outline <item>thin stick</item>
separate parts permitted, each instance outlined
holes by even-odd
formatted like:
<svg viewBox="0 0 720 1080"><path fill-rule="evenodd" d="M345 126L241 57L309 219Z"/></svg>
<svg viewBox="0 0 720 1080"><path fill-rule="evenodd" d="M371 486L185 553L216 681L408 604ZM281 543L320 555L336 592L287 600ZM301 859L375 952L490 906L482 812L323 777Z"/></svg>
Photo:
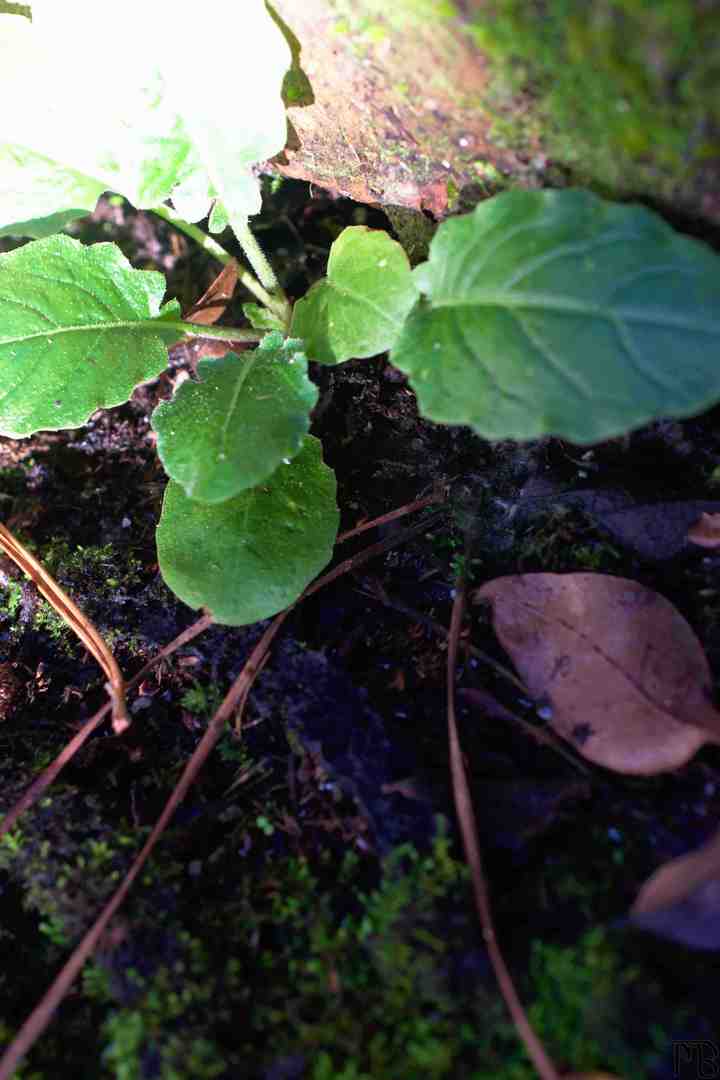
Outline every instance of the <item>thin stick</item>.
<svg viewBox="0 0 720 1080"><path fill-rule="evenodd" d="M44 1031L84 965L96 948L107 926L123 902L176 810L196 778L199 771L220 737L227 721L237 709L243 707L250 689L265 661L271 643L291 609L286 609L277 616L262 636L210 723L200 742L193 753L141 851L135 859L121 884L104 907L92 926L86 933L40 1001L27 1018L0 1060L0 1080L10 1080L21 1060Z"/></svg>
<svg viewBox="0 0 720 1080"><path fill-rule="evenodd" d="M70 627L103 669L108 680L107 689L112 699L113 725L116 735L124 732L130 725L125 699L125 689L123 677L115 658L97 629L49 573L5 526L0 523L0 545L7 554L33 582L38 590Z"/></svg>
<svg viewBox="0 0 720 1080"><path fill-rule="evenodd" d="M107 703L91 717L57 756L35 779L30 786L0 822L0 838L14 827L20 816L35 803L79 750L91 734L103 721L111 710L111 703ZM141 668L126 684L126 689L131 689L147 674L163 660L203 632L213 623L212 615L205 614L174 639Z"/></svg>
<svg viewBox="0 0 720 1080"><path fill-rule="evenodd" d="M444 494L434 493L428 496L420 498L412 502L359 525L339 535L336 542L341 543L352 537L368 530L385 524L430 505L445 502Z"/></svg>
<svg viewBox="0 0 720 1080"><path fill-rule="evenodd" d="M590 770L572 755L561 743L558 737L550 731L534 726L497 702L494 714L520 727L537 742L547 746L562 756L579 771L588 775ZM444 625L412 607L390 597L382 586L376 584L371 591L363 590L362 594L383 604L391 610L404 614L415 621L421 623L440 636L447 638L449 631ZM514 673L470 642L463 640L459 643L466 653L494 669L497 673L510 682L528 699L532 696L528 688ZM479 692L473 689L462 690L463 696L481 708L487 704L478 697Z"/></svg>
<svg viewBox="0 0 720 1080"><path fill-rule="evenodd" d="M476 908L490 959L502 994L519 1035L535 1068L542 1080L559 1080L559 1073L532 1027L520 1000L496 939L487 884L485 878L477 835L477 827L458 734L455 711L455 683L458 649L465 606L466 582L462 574L457 583L448 638L447 673L447 715L450 762L454 799L466 857L470 869Z"/></svg>
<svg viewBox="0 0 720 1080"><path fill-rule="evenodd" d="M341 576L353 570L379 555L403 543L443 517L446 511L442 508L418 523L372 545L353 556L345 560L309 585L302 595L299 600L305 599Z"/></svg>
<svg viewBox="0 0 720 1080"><path fill-rule="evenodd" d="M221 326L210 326L183 320L162 320L162 329L170 329L189 338L201 338L231 342L240 341L255 343L260 341L265 336L261 332L244 328Z"/></svg>

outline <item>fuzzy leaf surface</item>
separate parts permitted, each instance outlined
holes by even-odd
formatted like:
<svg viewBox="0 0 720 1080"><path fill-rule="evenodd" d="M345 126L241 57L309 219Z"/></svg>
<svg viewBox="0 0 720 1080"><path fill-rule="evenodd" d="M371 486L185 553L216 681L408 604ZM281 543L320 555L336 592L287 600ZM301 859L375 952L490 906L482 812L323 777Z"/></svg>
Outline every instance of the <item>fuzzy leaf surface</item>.
<svg viewBox="0 0 720 1080"><path fill-rule="evenodd" d="M394 343L405 318L418 297L408 258L401 246L385 232L361 226L352 226L345 229L333 244L330 252L326 278L315 284L295 306L291 334L304 339L309 358L327 364L336 364L352 358L368 357L387 351Z"/></svg>
<svg viewBox="0 0 720 1080"><path fill-rule="evenodd" d="M720 259L704 244L677 233L652 212L640 206L611 204L584 190L560 191L509 191L481 203L473 213L443 222L432 241L429 260L413 272L424 298L411 313L393 350L390 361L409 376L424 415L439 422L469 425L484 437L526 439L552 434L587 444L620 434L660 416L690 416L720 398Z"/></svg>
<svg viewBox="0 0 720 1080"><path fill-rule="evenodd" d="M83 425L94 410L124 403L138 384L158 376L167 364L167 346L183 336L174 323L180 316L176 301L161 307L166 281L160 273L134 270L117 247L108 243L85 247L71 237L56 235L26 245L0 257L0 434L21 438L39 430L52 430Z"/></svg>
<svg viewBox="0 0 720 1080"><path fill-rule="evenodd" d="M310 425L310 414L319 394L307 374L307 363L300 340L284 340L278 331L267 336L257 348L240 356L230 353L219 359L199 361L198 370L199 382L184 381L171 401L161 403L153 413L152 424L158 436L158 451L168 476L180 483L190 498L212 504L228 499L266 479L283 463L299 453Z"/></svg>
<svg viewBox="0 0 720 1080"><path fill-rule="evenodd" d="M0 222L8 223L0 227L0 236L9 235L27 236L38 239L61 231L69 221L86 215L92 211L104 189L104 184L17 145L0 144Z"/></svg>
<svg viewBox="0 0 720 1080"><path fill-rule="evenodd" d="M295 600L330 559L339 521L334 473L323 463L321 443L312 436L306 436L303 448L289 465L281 465L265 484L254 487L225 502L211 505L190 500L179 483L169 482L157 531L158 558L163 578L173 592L191 608L207 607L217 622L227 625L246 625L276 614Z"/></svg>
<svg viewBox="0 0 720 1080"><path fill-rule="evenodd" d="M115 20L112 48L107 47L107 30L97 18L96 4L90 0L61 5L52 0L38 0L33 6L33 21L0 13L0 99L13 105L0 111L0 226L5 227L72 209L92 210L98 195L107 189L121 193L137 208L154 208L175 192L183 215L197 221L208 213L213 195L221 194L229 210L246 215L260 210L259 186L249 167L281 150L287 135L281 93L283 76L291 61L289 48L260 0L217 0L212 16L232 40L241 40L251 61L242 65L216 64L212 79L187 80L187 41L205 39L207 13L190 11L179 18L171 0L159 0L143 9L144 30L150 40L163 40L163 49L137 49L135 19ZM30 87L38 72L53 92L43 95Z"/></svg>

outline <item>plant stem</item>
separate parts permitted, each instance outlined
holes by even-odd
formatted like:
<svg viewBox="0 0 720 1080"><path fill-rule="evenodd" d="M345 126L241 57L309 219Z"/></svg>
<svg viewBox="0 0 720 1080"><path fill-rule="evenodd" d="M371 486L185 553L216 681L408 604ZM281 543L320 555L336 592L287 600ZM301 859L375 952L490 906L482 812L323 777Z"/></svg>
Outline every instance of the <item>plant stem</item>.
<svg viewBox="0 0 720 1080"><path fill-rule="evenodd" d="M219 243L197 226L184 220L170 207L166 205L153 208L152 212L192 239L209 255L225 265L229 263L232 257ZM238 281L264 305L273 310L278 310L276 301L257 279L250 272L241 268L238 275Z"/></svg>
<svg viewBox="0 0 720 1080"><path fill-rule="evenodd" d="M232 229L248 260L263 286L271 294L269 301L264 301L267 307L274 311L288 328L290 322L291 308L274 272L257 239L251 230L247 218L236 218L231 215L230 224Z"/></svg>
<svg viewBox="0 0 720 1080"><path fill-rule="evenodd" d="M265 336L265 332L243 328L210 325L181 321L162 321L157 324L165 328L169 327L185 336L217 340L259 342Z"/></svg>

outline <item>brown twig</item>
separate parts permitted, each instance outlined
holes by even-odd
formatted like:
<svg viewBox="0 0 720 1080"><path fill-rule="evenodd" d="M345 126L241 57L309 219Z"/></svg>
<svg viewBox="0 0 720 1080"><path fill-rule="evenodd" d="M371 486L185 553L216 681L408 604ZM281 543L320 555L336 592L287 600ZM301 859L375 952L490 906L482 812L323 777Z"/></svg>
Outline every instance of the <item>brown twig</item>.
<svg viewBox="0 0 720 1080"><path fill-rule="evenodd" d="M92 733L102 722L111 710L111 703L107 703L90 718L58 755L35 779L21 797L0 822L0 838L14 827L19 817L36 802L46 789L50 786ZM166 646L138 671L127 683L127 690L132 688L161 661L206 630L213 622L212 616L205 614Z"/></svg>
<svg viewBox="0 0 720 1080"><path fill-rule="evenodd" d="M38 590L76 634L104 671L108 680L107 688L112 699L113 727L117 735L128 729L130 722L126 709L124 680L114 656L96 628L49 573L4 525L0 523L0 545L7 554L33 582Z"/></svg>
<svg viewBox="0 0 720 1080"><path fill-rule="evenodd" d="M401 517L430 505L445 502L445 495L441 492L434 492L433 494L421 498L369 521L360 524L352 529L348 530L337 537L337 543L341 543L352 537L370 529L386 524Z"/></svg>
<svg viewBox="0 0 720 1080"><path fill-rule="evenodd" d="M496 939L487 884L484 873L472 800L462 755L455 714L455 677L460 636L465 607L466 583L462 574L457 583L448 638L447 673L447 713L450 762L454 799L466 857L470 870L476 907L488 953L502 994L519 1035L535 1068L542 1080L559 1080L559 1075L545 1048L533 1029L518 995Z"/></svg>

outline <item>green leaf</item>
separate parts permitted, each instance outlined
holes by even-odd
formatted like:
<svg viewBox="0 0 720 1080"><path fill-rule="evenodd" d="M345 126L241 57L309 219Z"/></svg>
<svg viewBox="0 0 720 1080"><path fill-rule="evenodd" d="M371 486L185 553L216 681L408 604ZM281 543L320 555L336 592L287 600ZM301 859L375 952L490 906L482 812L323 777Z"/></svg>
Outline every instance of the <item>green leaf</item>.
<svg viewBox="0 0 720 1080"><path fill-rule="evenodd" d="M0 434L22 438L40 429L51 430L82 425L94 410L126 402L137 385L157 376L167 364L167 346L183 336L176 324L181 317L175 301L160 308L166 282L160 273L134 270L117 247L104 243L87 248L68 236L58 235L33 242L0 257Z"/></svg>
<svg viewBox="0 0 720 1080"><path fill-rule="evenodd" d="M350 226L343 231L331 247L326 278L315 284L295 306L291 328L292 335L303 339L310 359L328 364L336 364L352 358L368 357L387 351L394 343L406 316L417 299L417 291L407 257L402 247L385 232L361 226Z"/></svg>
<svg viewBox="0 0 720 1080"><path fill-rule="evenodd" d="M20 165L23 179L19 189L27 201L46 205L18 215L12 199L0 202L0 223L5 225L77 207L92 208L99 192L110 190L119 192L138 208L155 207L169 196L174 185L199 166L192 158L192 147L173 103L168 100L162 74L150 54L154 50L138 50L127 27L114 29L113 48L108 50L102 27L84 5L34 4L33 22L0 14L0 98L13 104L0 112L0 192L11 192ZM52 93L29 92L29 73L41 73ZM53 204L47 206L54 171L61 180Z"/></svg>
<svg viewBox="0 0 720 1080"><path fill-rule="evenodd" d="M201 502L214 503L226 500L266 479L281 463L289 461L299 452L309 428L309 415L317 400L318 390L307 376L307 364L300 341L284 340L278 331L266 337L257 349L239 356L231 353L220 359L201 361L198 366L199 382L185 381L178 389L172 401L160 403L153 414L152 425L158 436L158 452L168 475L183 486L188 496Z"/></svg>
<svg viewBox="0 0 720 1080"><path fill-rule="evenodd" d="M9 235L23 237L31 237L37 239L44 238L62 231L69 223L80 218L87 216L87 210L79 209L58 212L45 217L40 217L25 221L17 221L14 225L0 228L0 237Z"/></svg>
<svg viewBox="0 0 720 1080"><path fill-rule="evenodd" d="M215 199L209 217L208 228L211 233L216 234L220 234L228 227L229 221L227 212L223 204L219 199Z"/></svg>
<svg viewBox="0 0 720 1080"><path fill-rule="evenodd" d="M591 443L623 433L660 416L690 416L720 399L720 259L701 243L678 234L657 216L641 206L611 204L583 190L506 192L480 204L473 213L441 224L431 245L429 261L415 269L416 280L425 297L412 311L391 354L391 362L409 375L423 414L434 421L469 425L488 439L528 439L551 433L579 443Z"/></svg>
<svg viewBox="0 0 720 1080"><path fill-rule="evenodd" d="M275 330L283 331L284 327L282 321L279 316L274 315L270 310L258 304L251 302L242 303L242 309L245 316L254 329L270 331Z"/></svg>
<svg viewBox="0 0 720 1080"><path fill-rule="evenodd" d="M136 19L115 20L112 47L108 48L106 29L89 0L68 5L41 0L33 5L33 21L0 13L0 136L0 227L76 208L92 209L100 191L119 192L138 208L155 208L174 193L181 215L196 221L208 214L212 197L219 195L232 219L260 211L259 186L250 166L283 149L287 126L280 92L284 73L290 62L290 51L261 0L215 0L212 18L230 41L241 41L249 56L262 57L261 63L215 63L212 79L187 79L188 42L205 40L208 13L195 7L178 17L169 3L147 4L143 11L143 31L148 41L162 41L162 49L138 49ZM40 75L49 93L37 92ZM51 186L54 172L59 179L55 192Z"/></svg>
<svg viewBox="0 0 720 1080"><path fill-rule="evenodd" d="M0 235L29 236L39 238L61 231L69 221L92 212L100 195L105 189L105 185L71 169L63 167L48 158L19 146L0 144L0 222L5 223L0 229Z"/></svg>
<svg viewBox="0 0 720 1080"><path fill-rule="evenodd" d="M308 583L321 571L330 559L339 521L334 473L323 463L321 443L311 436L306 436L301 453L288 465L281 465L267 482L222 503L210 505L190 500L179 483L169 482L157 531L158 558L163 578L175 594L192 608L207 607L217 622L229 625L244 625L272 616L296 600Z"/></svg>

